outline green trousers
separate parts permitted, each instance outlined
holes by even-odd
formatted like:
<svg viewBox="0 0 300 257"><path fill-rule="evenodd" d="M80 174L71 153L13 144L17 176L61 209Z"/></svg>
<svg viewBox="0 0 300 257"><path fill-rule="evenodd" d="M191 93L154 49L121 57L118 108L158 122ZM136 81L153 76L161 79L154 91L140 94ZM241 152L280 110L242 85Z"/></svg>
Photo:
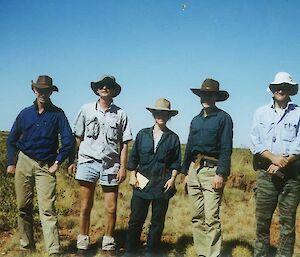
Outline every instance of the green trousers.
<svg viewBox="0 0 300 257"><path fill-rule="evenodd" d="M56 199L56 177L48 172L48 165L46 164L41 167L38 163L21 152L20 151L16 167L15 182L15 186L17 201L17 205L19 212L18 221L18 225L20 236L20 246L24 248L34 249L35 245L33 233L33 209L34 185L36 188L40 218L42 226L46 250L50 254L59 252L59 238L56 213L54 204Z"/></svg>
<svg viewBox="0 0 300 257"><path fill-rule="evenodd" d="M220 256L222 240L221 233L221 226L219 214L223 190L214 190L212 187L212 182L216 172L216 168L209 168L205 167L203 168L195 167L194 162L190 166L188 176L188 192L190 200L192 204L192 224L194 244L198 256L213 257Z"/></svg>
<svg viewBox="0 0 300 257"><path fill-rule="evenodd" d="M295 224L297 208L300 200L300 173L298 169L290 172L284 179L274 176L269 175L265 170L257 170L256 211L256 218L257 222L256 235L256 240L254 252L254 257L260 257L269 256L270 240L270 227L273 214L277 206L279 211L280 237L277 249L276 257L292 257L295 243Z"/></svg>

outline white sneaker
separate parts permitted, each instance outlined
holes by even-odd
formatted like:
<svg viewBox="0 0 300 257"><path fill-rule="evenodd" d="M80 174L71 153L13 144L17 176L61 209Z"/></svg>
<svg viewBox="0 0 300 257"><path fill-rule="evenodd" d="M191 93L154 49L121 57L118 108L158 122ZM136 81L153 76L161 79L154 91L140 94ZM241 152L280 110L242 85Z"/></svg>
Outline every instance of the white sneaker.
<svg viewBox="0 0 300 257"><path fill-rule="evenodd" d="M102 250L108 251L112 251L115 250L116 246L116 244L114 238L109 236L104 235L103 237L102 244Z"/></svg>
<svg viewBox="0 0 300 257"><path fill-rule="evenodd" d="M87 250L88 248L90 239L88 235L84 235L80 234L77 237L77 249L82 250Z"/></svg>

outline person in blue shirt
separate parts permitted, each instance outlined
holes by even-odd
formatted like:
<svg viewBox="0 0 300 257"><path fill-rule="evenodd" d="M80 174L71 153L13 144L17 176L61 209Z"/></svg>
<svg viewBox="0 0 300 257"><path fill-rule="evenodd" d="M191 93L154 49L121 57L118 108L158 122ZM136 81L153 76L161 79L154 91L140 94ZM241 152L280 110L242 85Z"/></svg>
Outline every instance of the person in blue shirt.
<svg viewBox="0 0 300 257"><path fill-rule="evenodd" d="M140 130L133 145L128 161L127 168L130 172L130 184L133 188L133 193L131 201L131 210L126 241L126 251L125 256L131 256L137 252L139 248L140 238L144 222L145 222L150 204L152 205L151 225L149 231L145 256L152 256L158 249L161 236L163 231L165 218L170 198L175 194L175 181L177 174L181 169L181 156L179 136L167 128L166 123L173 116L178 114L178 110L171 110L171 104L167 99L161 98L156 101L154 108L146 108L152 113L155 122L154 126ZM139 176L145 177L145 183Z"/></svg>
<svg viewBox="0 0 300 257"><path fill-rule="evenodd" d="M185 183L192 205L192 222L194 245L198 256L213 257L220 256L222 239L221 234L221 226L219 213L223 190L226 179L230 172L231 155L232 151L233 125L230 115L215 106L216 102L225 101L229 96L228 91L219 90L219 82L212 79L205 79L200 88L191 88L192 92L201 98L202 110L191 122L189 135L182 167L183 173L186 174Z"/></svg>
<svg viewBox="0 0 300 257"><path fill-rule="evenodd" d="M275 80L268 86L273 95L270 103L257 109L254 115L251 131L251 150L254 155L253 160L253 164L257 174L256 209L256 218L257 222L256 233L256 239L254 253L254 257L269 256L270 244L270 227L273 214L278 205L279 212L280 236L276 256L292 257L295 243L295 225L296 213L300 198L300 162L298 157L300 153L300 136L299 132L300 118L300 108L291 100L290 96L296 95L298 91L298 84L294 82L290 75L285 72L278 72L275 77Z"/></svg>
<svg viewBox="0 0 300 257"><path fill-rule="evenodd" d="M59 254L59 237L57 225L57 218L55 209L56 191L56 178L55 174L59 168L60 163L64 161L69 155L74 143L72 132L67 119L63 111L51 103L50 97L53 91L58 91L57 86L53 85L52 78L45 75L39 76L36 83L32 81L32 89L36 96L33 105L22 110L17 117L14 123L7 139L8 162L7 173L11 175L15 175L15 186L17 201L17 206L19 211L18 222L18 226L20 234L20 249L25 250L35 250L35 243L33 233L33 208L34 186L36 187L39 208L39 212L42 225L46 250L51 255L55 255ZM59 135L61 140L61 146L59 149Z"/></svg>

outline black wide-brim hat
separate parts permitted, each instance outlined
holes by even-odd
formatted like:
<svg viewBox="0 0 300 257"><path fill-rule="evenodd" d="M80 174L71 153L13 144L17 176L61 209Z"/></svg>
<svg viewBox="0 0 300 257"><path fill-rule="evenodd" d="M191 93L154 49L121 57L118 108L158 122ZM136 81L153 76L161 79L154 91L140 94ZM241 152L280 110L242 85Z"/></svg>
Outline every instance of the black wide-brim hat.
<svg viewBox="0 0 300 257"><path fill-rule="evenodd" d="M91 87L93 91L96 95L100 95L97 92L97 90L103 86L105 86L111 89L113 89L113 97L115 97L120 94L121 90L121 86L117 83L115 77L111 75L103 75L100 80L96 82L91 82Z"/></svg>
<svg viewBox="0 0 300 257"><path fill-rule="evenodd" d="M33 91L35 89L33 88L44 89L50 89L51 87L52 91L54 91L58 92L58 88L55 84L54 86L53 83L52 78L46 75L40 75L35 83L32 79L31 83L31 87Z"/></svg>
<svg viewBox="0 0 300 257"><path fill-rule="evenodd" d="M227 91L223 90L219 90L219 82L215 80L211 79L205 79L200 88L191 88L191 91L198 96L201 97L203 92L215 92L216 94L216 101L218 101L218 102L227 100L229 98L229 94Z"/></svg>

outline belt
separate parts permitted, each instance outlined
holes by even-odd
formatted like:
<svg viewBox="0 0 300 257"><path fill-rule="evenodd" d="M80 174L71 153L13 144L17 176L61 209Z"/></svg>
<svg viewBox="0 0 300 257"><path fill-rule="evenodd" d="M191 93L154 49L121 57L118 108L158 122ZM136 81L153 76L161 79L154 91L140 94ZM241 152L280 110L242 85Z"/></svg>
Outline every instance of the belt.
<svg viewBox="0 0 300 257"><path fill-rule="evenodd" d="M200 167L207 167L212 168L216 167L218 163L218 159L214 157L205 155L200 153L194 157L194 160L195 166Z"/></svg>
<svg viewBox="0 0 300 257"><path fill-rule="evenodd" d="M217 163L213 162L210 160L203 160L202 165L200 166L206 167L213 168L217 166Z"/></svg>
<svg viewBox="0 0 300 257"><path fill-rule="evenodd" d="M47 163L50 167L54 162L55 161L42 160L38 160L34 159L35 162L41 167L45 166Z"/></svg>

